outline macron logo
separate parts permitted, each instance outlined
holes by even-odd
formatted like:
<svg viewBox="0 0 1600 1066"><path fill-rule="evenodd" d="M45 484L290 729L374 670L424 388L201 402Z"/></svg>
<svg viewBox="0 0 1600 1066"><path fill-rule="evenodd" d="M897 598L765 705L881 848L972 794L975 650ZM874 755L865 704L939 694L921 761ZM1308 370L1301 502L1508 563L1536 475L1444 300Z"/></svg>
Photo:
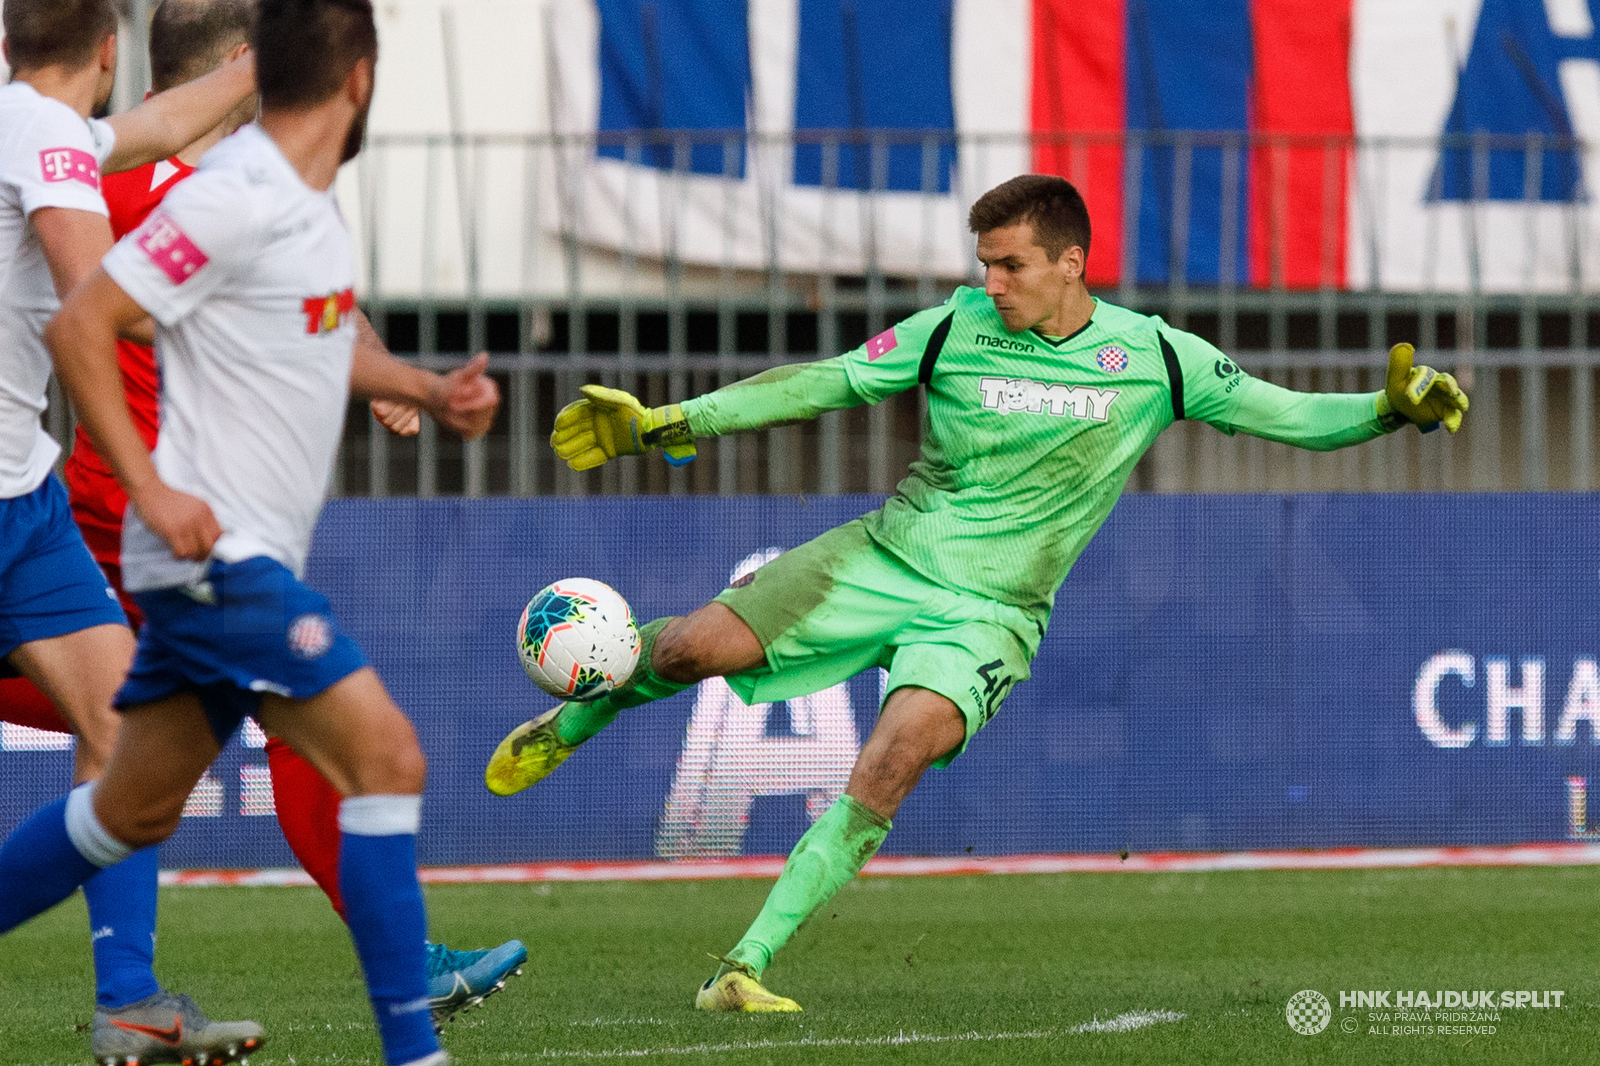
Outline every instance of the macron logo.
<svg viewBox="0 0 1600 1066"><path fill-rule="evenodd" d="M136 241L137 245L168 278L175 285L182 284L208 263L208 259L167 214L158 211L146 223Z"/></svg>
<svg viewBox="0 0 1600 1066"><path fill-rule="evenodd" d="M1018 339L982 334L978 334L975 338L975 343L981 346L1007 351L1024 352L1035 352L1033 344Z"/></svg>
<svg viewBox="0 0 1600 1066"><path fill-rule="evenodd" d="M70 181L78 181L96 191L100 190L100 176L97 162L93 154L72 148L55 148L40 151L41 172L45 182L52 183Z"/></svg>

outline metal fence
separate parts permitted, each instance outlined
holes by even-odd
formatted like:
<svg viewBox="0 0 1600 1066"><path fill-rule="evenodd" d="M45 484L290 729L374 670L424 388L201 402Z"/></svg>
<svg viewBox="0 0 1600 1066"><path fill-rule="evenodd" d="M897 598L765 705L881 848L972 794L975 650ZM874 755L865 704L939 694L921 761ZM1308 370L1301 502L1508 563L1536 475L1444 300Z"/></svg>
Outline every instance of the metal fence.
<svg viewBox="0 0 1600 1066"><path fill-rule="evenodd" d="M1600 216L1581 175L1600 173L1590 145L1550 136L1367 140L1150 131L1017 138L920 131L816 131L776 137L713 130L608 134L378 136L341 178L340 195L360 247L364 305L393 350L437 366L488 348L506 400L487 440L464 446L426 427L416 440L391 438L354 407L333 491L346 495L888 492L918 450L922 397L911 393L879 406L702 446L698 463L672 470L656 459L626 460L581 477L556 464L544 443L555 413L588 380L631 389L652 405L704 392L781 362L837 355L960 284L981 283L964 214L975 194L1042 162L1073 178L1096 204L1111 194L1121 213L1112 247L1096 244L1091 261L1115 265L1115 279L1094 292L1212 339L1252 371L1295 389L1377 389L1386 346L1405 339L1464 379L1474 400L1461 436L1403 434L1348 452L1319 456L1186 424L1166 433L1134 473L1133 488L1152 491L1593 489L1595 484L1594 359L1600 340ZM70 425L58 404L53 427Z"/></svg>
<svg viewBox="0 0 1600 1066"><path fill-rule="evenodd" d="M588 381L630 390L651 406L718 388L783 361L771 356L631 356L527 353L493 355L490 369L503 391L502 413L487 438L466 445L425 421L417 438L398 438L382 429L360 404L353 403L331 492L343 496L710 494L889 492L918 452L925 401L919 390L873 407L828 413L813 423L699 442L699 459L686 467L670 467L655 456L626 458L585 474L574 474L556 460L545 442L556 413ZM1243 436L1230 438L1200 423L1180 423L1163 434L1133 473L1130 489L1155 492L1592 490L1596 488L1595 375L1600 349L1455 351L1440 360L1468 385L1474 405L1461 435L1400 433L1358 448L1316 454ZM1289 388L1323 391L1362 391L1382 388L1383 354L1369 350L1250 352L1240 360L1247 370ZM69 441L74 424L54 385L47 427L60 440ZM433 354L414 358L442 370L466 356Z"/></svg>
<svg viewBox="0 0 1600 1066"><path fill-rule="evenodd" d="M813 423L699 443L699 459L687 467L671 468L657 457L627 458L580 476L556 461L545 441L556 412L587 381L627 389L652 406L728 384L779 362L768 356L679 357L524 354L494 357L491 367L505 394L505 409L488 438L467 446L427 426L417 439L394 438L354 406L335 485L334 494L366 496L408 495L795 494L890 491L918 451L925 400L918 390L873 407L826 414ZM1135 471L1129 488L1155 492L1307 491L1486 491L1510 489L1590 490L1595 488L1595 349L1473 352L1471 363L1444 362L1469 384L1474 405L1460 436L1405 431L1359 448L1317 454L1242 436L1230 438L1200 423L1182 423L1165 432ZM1280 385L1303 390L1364 391L1382 388L1382 355L1368 351L1254 352L1245 368ZM422 362L443 368L454 358L429 355Z"/></svg>

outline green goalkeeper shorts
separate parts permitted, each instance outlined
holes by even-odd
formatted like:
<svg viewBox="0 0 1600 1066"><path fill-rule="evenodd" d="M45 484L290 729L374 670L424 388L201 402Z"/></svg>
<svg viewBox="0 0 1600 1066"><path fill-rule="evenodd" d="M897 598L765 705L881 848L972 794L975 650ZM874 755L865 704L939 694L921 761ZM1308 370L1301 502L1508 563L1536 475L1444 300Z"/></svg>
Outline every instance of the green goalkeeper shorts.
<svg viewBox="0 0 1600 1066"><path fill-rule="evenodd" d="M726 682L747 703L777 702L821 691L876 665L890 671L884 697L900 687L914 686L937 692L955 703L964 717L967 732L961 744L934 764L946 767L997 711L1011 687L1027 679L1041 633L1021 609L988 598L946 590L914 571L870 539L863 523L856 519L779 556L715 598L747 623L766 649L767 667L727 677Z"/></svg>

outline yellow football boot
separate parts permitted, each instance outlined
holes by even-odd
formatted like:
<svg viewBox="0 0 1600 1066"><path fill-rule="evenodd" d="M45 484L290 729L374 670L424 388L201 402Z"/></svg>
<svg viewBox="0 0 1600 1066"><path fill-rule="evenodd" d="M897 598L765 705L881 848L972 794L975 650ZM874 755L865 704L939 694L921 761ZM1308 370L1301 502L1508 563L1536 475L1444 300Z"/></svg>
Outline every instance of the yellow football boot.
<svg viewBox="0 0 1600 1066"><path fill-rule="evenodd" d="M713 956L725 965L734 968L707 981L697 993L695 1004L697 1009L710 1011L759 1013L776 1012L799 1012L803 1009L796 1001L771 993L757 980L752 969L746 964Z"/></svg>
<svg viewBox="0 0 1600 1066"><path fill-rule="evenodd" d="M501 741L486 766L485 783L492 793L502 796L512 795L534 784L550 774L576 750L578 745L564 742L556 729L556 719L564 703L517 727Z"/></svg>

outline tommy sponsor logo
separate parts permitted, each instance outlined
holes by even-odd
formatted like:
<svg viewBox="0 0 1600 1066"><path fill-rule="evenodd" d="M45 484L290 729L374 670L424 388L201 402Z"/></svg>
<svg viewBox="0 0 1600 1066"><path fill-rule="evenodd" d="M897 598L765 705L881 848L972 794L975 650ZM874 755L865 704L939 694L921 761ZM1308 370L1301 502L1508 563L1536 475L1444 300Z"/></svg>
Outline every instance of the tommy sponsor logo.
<svg viewBox="0 0 1600 1066"><path fill-rule="evenodd" d="M983 347L1014 352L1035 352L1035 347L1031 343L1013 338L983 334L978 334L975 338L975 343Z"/></svg>
<svg viewBox="0 0 1600 1066"><path fill-rule="evenodd" d="M175 285L181 285L209 262L208 258L166 213L157 211L145 224L135 243L169 279Z"/></svg>
<svg viewBox="0 0 1600 1066"><path fill-rule="evenodd" d="M353 311L356 305L353 289L347 288L342 291L322 296L305 298L302 308L307 317L306 333L312 335L331 332L339 328L345 317Z"/></svg>
<svg viewBox="0 0 1600 1066"><path fill-rule="evenodd" d="M77 181L97 191L100 189L100 175L96 158L91 154L75 148L54 148L42 150L40 154L41 173L44 181L52 183L67 181Z"/></svg>
<svg viewBox="0 0 1600 1066"><path fill-rule="evenodd" d="M980 378L984 408L1006 413L1025 412L1036 414L1047 413L1056 417L1065 417L1070 413L1072 417L1099 422L1107 421L1110 409L1121 390L1100 389L1091 387L1043 383L1026 379L1012 379L996 377Z"/></svg>
<svg viewBox="0 0 1600 1066"><path fill-rule="evenodd" d="M869 362L873 362L893 351L898 345L897 337L893 326L867 341L865 347Z"/></svg>
<svg viewBox="0 0 1600 1066"><path fill-rule="evenodd" d="M286 637L289 649L297 657L304 660L314 660L326 654L333 644L333 628L327 617L317 614L306 614L298 617L289 626Z"/></svg>

